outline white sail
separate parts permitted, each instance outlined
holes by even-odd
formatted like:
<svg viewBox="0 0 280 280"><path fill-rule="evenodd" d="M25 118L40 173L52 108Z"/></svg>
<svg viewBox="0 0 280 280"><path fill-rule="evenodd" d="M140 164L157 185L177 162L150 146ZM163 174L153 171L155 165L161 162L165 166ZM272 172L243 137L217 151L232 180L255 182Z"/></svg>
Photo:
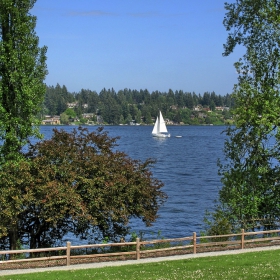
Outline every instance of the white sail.
<svg viewBox="0 0 280 280"><path fill-rule="evenodd" d="M158 127L159 125L158 116L154 125L154 127L152 133L153 134L157 134L158 132Z"/></svg>
<svg viewBox="0 0 280 280"><path fill-rule="evenodd" d="M160 110L159 115L159 125L158 132L163 133L168 133L166 125L161 112Z"/></svg>
<svg viewBox="0 0 280 280"><path fill-rule="evenodd" d="M167 130L167 128L165 124L165 122L161 113L161 111L159 111L159 117L157 117L152 133L153 136L156 137L170 137L170 135Z"/></svg>

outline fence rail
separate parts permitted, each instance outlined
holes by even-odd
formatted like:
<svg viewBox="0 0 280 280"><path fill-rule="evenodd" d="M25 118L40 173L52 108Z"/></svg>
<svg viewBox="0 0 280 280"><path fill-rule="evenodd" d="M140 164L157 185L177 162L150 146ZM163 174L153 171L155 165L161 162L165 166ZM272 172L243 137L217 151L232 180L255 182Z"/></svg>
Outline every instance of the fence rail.
<svg viewBox="0 0 280 280"><path fill-rule="evenodd" d="M229 248L229 245L235 246L235 249L244 249L247 243L249 244L256 243L263 246L274 245L275 241L280 241L280 230L276 230L255 232L245 232L242 229L241 233L211 236L197 236L194 231L193 236L180 238L143 241L137 238L135 242L110 243L102 244L75 245L72 247L71 242L67 242L65 247L44 248L36 249L12 250L8 250L0 251L0 269L9 264L44 261L64 260L64 265L68 266L76 262L74 260L107 257L114 257L119 256L123 257L129 255L137 260L146 255L161 252L174 251L174 255L179 252L187 254L191 253L196 254L198 249L203 248L204 252L209 251L214 247L224 248ZM46 257L46 254L50 254L50 252L55 252L57 256L51 255ZM86 251L91 248L91 252Z"/></svg>

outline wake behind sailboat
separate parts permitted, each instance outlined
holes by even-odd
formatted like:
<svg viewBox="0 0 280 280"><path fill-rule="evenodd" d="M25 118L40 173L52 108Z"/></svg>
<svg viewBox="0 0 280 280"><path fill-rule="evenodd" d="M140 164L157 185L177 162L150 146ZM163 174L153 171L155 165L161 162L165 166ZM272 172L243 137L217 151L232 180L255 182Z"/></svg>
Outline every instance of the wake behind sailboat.
<svg viewBox="0 0 280 280"><path fill-rule="evenodd" d="M160 110L159 112L159 116L158 116L154 125L154 127L152 132L152 136L155 137L163 138L170 137L170 132L169 134L164 120L162 114Z"/></svg>

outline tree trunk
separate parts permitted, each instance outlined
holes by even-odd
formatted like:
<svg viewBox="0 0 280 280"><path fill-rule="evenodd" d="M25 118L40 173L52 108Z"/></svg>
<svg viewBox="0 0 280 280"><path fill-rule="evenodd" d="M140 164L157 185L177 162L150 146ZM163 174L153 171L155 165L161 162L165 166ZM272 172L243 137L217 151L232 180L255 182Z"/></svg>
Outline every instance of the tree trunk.
<svg viewBox="0 0 280 280"><path fill-rule="evenodd" d="M17 224L16 222L11 225L11 228L9 232L9 246L10 250L15 250L19 249L18 246L18 229ZM17 255L18 254L10 254L10 259L15 259Z"/></svg>

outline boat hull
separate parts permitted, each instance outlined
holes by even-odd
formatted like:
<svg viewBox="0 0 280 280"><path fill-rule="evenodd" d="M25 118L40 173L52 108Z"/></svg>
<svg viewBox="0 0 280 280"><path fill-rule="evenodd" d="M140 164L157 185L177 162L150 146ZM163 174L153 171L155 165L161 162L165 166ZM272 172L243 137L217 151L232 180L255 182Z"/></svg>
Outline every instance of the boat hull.
<svg viewBox="0 0 280 280"><path fill-rule="evenodd" d="M153 137L162 138L166 138L170 137L170 134L158 133L156 134L152 134Z"/></svg>

